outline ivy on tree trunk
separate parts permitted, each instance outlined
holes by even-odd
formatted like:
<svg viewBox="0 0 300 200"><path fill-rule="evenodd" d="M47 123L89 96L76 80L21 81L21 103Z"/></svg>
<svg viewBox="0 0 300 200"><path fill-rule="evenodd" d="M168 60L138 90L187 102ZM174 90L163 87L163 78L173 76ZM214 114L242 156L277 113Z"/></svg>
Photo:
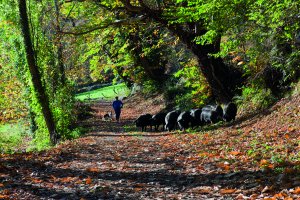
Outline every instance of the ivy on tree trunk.
<svg viewBox="0 0 300 200"><path fill-rule="evenodd" d="M41 80L41 76L35 59L34 52L31 39L29 28L28 15L27 13L26 0L19 0L18 3L19 3L19 7L20 21L22 32L24 39L24 43L26 52L26 56L28 65L30 72L33 85L36 92L37 98L42 108L42 112L50 135L50 139L53 145L57 143L57 134L55 126L55 123L49 105L49 101L44 88Z"/></svg>

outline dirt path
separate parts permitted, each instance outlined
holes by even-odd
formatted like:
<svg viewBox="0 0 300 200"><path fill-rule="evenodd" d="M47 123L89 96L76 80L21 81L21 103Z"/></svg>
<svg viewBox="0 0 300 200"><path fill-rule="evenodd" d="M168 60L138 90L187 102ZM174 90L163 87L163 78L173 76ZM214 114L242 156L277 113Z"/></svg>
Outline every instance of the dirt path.
<svg viewBox="0 0 300 200"><path fill-rule="evenodd" d="M205 156L200 155L201 144L197 143L199 136L188 134L180 134L164 132L138 132L133 126L132 121L139 113L132 109L124 109L121 124L113 121L102 121L100 116L109 110L109 103L102 103L94 106L97 111L96 117L85 121L82 125L90 129L89 133L83 137L73 141L67 142L52 150L36 154L23 154L11 156L1 157L0 170L0 199L116 199L242 199L263 199L267 197L272 197L276 194L286 195L297 200L299 192L288 188L296 188L298 179L291 181L288 175L277 174L271 171L265 171L246 165L235 170L226 168L228 162L216 157L212 159L209 154ZM294 180L298 175L294 175ZM284 195L279 198L284 199Z"/></svg>

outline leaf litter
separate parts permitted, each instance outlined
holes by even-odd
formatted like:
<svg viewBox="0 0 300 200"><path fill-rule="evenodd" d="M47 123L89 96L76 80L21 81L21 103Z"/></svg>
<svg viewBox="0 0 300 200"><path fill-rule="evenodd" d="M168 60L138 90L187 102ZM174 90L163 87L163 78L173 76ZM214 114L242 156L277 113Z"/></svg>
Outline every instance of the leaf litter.
<svg viewBox="0 0 300 200"><path fill-rule="evenodd" d="M133 120L144 111L141 107L146 107L154 113L160 109L157 105L136 99L128 99L123 110L121 123L100 120L100 115L108 110L108 102L99 102L92 105L98 112L94 117L81 122L82 126L89 128L89 133L76 140L65 142L50 150L37 153L23 153L11 155L1 154L0 159L0 199L300 199L300 165L299 120L300 114L299 107L300 97L296 96L289 99L284 99L280 101L266 112L262 112L254 117L239 117L236 122L229 124L222 124L215 128L203 128L193 133L173 132L141 132L133 127ZM142 101L143 105L137 104Z"/></svg>

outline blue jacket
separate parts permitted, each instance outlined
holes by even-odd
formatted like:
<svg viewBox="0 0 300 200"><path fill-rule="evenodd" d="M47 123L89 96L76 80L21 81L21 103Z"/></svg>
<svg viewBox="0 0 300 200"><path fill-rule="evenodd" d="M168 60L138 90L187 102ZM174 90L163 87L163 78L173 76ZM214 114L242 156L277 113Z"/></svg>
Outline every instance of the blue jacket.
<svg viewBox="0 0 300 200"><path fill-rule="evenodd" d="M123 103L119 100L115 100L115 102L114 100L112 105L114 109L115 110L119 110L123 107Z"/></svg>

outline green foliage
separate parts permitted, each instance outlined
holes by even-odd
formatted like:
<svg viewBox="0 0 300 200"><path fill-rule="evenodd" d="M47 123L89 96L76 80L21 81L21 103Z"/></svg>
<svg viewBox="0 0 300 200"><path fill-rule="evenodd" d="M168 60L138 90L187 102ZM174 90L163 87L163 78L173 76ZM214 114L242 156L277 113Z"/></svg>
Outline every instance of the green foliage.
<svg viewBox="0 0 300 200"><path fill-rule="evenodd" d="M28 137L29 135L29 130L28 123L25 121L18 121L18 122L10 124L8 124L0 125L0 152L3 153L12 153L18 150L19 146L22 145L24 137Z"/></svg>
<svg viewBox="0 0 300 200"><path fill-rule="evenodd" d="M34 149L44 149L50 144L49 137L44 119L42 113L40 105L36 97L36 93L33 88L29 71L27 67L22 38L19 28L19 18L16 3L11 1L11 4L6 4L0 7L4 14L0 16L1 20L0 27L1 25L0 34L1 47L0 67L0 75L3 80L7 80L4 85L0 82L1 100L7 104L1 104L1 109L5 110L5 119L12 118L17 118L16 116L26 117L29 108L34 114L34 119L37 129L34 134L34 139L32 144ZM55 26L49 22L55 16L54 12L44 12L47 9L53 5L45 0L35 4L29 4L30 23L32 28L31 33L37 61L42 76L42 80L49 100L52 113L56 123L56 128L58 133L62 139L71 138L74 133L70 130L70 126L74 120L72 113L74 102L74 93L71 85L66 82L64 84L60 78L61 74L56 53L57 46L55 46L57 37L54 33ZM6 86L5 94L1 90L2 86ZM18 87L11 86L16 83ZM10 101L5 100L7 97Z"/></svg>
<svg viewBox="0 0 300 200"><path fill-rule="evenodd" d="M196 38L196 42L202 45L209 44L213 44L221 38L221 50L213 55L231 60L228 64L233 65L243 70L245 77L251 77L250 81L253 85L253 79L263 73L266 67L270 67L277 70L281 70L284 74L283 80L278 81L281 85L279 86L284 86L296 81L299 76L299 44L296 43L296 38L299 34L300 27L299 18L299 11L300 3L292 0L282 1L269 1L265 0L249 1L240 1L242 0L230 1L225 0L217 1L207 1L203 0L199 1L194 0L190 1L179 0L174 8L177 12L175 13L173 9L168 10L171 12L166 14L175 23L199 22L204 33ZM256 82L256 87L265 87L268 85L260 86L261 82ZM239 56L242 59L235 59Z"/></svg>
<svg viewBox="0 0 300 200"><path fill-rule="evenodd" d="M264 109L268 107L273 103L275 102L276 98L274 97L269 89L262 88L255 85L254 85L250 87L246 87L242 88L242 95L238 97L236 97L236 101L239 105L239 111L245 114L257 110Z"/></svg>
<svg viewBox="0 0 300 200"><path fill-rule="evenodd" d="M300 81L296 82L298 83L293 84L293 88L292 95L300 95Z"/></svg>
<svg viewBox="0 0 300 200"><path fill-rule="evenodd" d="M70 129L70 128L72 124L76 119L72 112L73 110L74 105L75 101L73 87L70 85L65 85L65 87L60 88L56 91L55 96L55 98L53 98L52 109L53 114L55 122L56 122L56 130L60 133L60 137L63 139L70 139L74 137L75 136L77 137L76 133L71 130Z"/></svg>
<svg viewBox="0 0 300 200"><path fill-rule="evenodd" d="M197 66L190 66L188 65L179 70L175 73L175 77L180 79L186 91L188 91L185 95L178 97L177 102L183 102L180 104L185 105L183 104L187 103L187 105L192 105L192 107L199 107L203 105L211 94L210 90L207 83L205 79L200 72L199 67Z"/></svg>
<svg viewBox="0 0 300 200"><path fill-rule="evenodd" d="M7 123L9 121L13 120L17 120L27 115L27 107L26 102L24 99L25 92L24 87L25 73L24 75L25 70L24 66L25 60L24 50L22 46L22 40L18 26L17 15L15 6L15 1L10 1L9 3L5 3L0 5L0 12L2 13L0 16L0 123L3 122Z"/></svg>
<svg viewBox="0 0 300 200"><path fill-rule="evenodd" d="M143 85L142 92L145 96L153 96L151 95L156 94L162 90L161 85L160 85L156 82L152 80L145 80L147 81L143 81Z"/></svg>

